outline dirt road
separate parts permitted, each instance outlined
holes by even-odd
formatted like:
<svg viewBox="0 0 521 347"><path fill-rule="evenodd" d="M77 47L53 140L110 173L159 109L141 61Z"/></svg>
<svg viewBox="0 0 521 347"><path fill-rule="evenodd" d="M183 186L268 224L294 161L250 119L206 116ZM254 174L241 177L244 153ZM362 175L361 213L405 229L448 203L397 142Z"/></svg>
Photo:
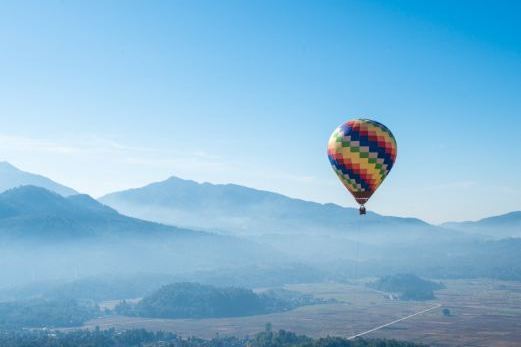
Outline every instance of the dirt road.
<svg viewBox="0 0 521 347"><path fill-rule="evenodd" d="M390 322L379 326L369 330L357 334L349 337L348 339L354 339L361 336L365 335L383 328L405 320L413 317L427 312L438 308L442 306L441 304L437 304L431 307L415 313L410 315Z"/></svg>

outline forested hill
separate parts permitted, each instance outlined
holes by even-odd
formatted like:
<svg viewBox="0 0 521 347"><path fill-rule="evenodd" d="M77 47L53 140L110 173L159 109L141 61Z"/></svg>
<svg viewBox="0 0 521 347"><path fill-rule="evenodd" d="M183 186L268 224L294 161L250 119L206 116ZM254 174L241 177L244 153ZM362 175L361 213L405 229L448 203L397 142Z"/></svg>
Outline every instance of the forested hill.
<svg viewBox="0 0 521 347"><path fill-rule="evenodd" d="M116 308L117 312L123 315L161 318L212 318L244 316L286 311L300 306L323 303L327 301L295 292L280 289L272 290L258 294L249 289L230 287L217 287L195 283L175 283L161 287L155 292L145 297L135 305L125 302L120 303Z"/></svg>
<svg viewBox="0 0 521 347"><path fill-rule="evenodd" d="M369 284L368 286L375 289L386 292L399 294L401 299L406 300L427 300L434 299L434 291L445 288L445 286L441 283L426 280L412 274L397 274L395 275L385 276Z"/></svg>

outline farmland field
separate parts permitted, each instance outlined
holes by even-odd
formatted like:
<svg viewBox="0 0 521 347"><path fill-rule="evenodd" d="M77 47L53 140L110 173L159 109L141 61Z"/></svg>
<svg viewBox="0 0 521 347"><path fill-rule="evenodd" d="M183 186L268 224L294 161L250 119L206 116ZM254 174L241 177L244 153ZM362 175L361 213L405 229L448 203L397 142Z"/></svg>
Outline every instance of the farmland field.
<svg viewBox="0 0 521 347"><path fill-rule="evenodd" d="M434 308L429 311L391 325L365 335L365 337L391 338L442 346L519 346L521 342L521 283L484 280L449 280L444 282L447 288L436 292L436 299L422 302L392 300L382 293L366 288L363 282L347 284L331 283L291 285L286 288L325 298L337 299L336 303L307 306L281 313L245 317L214 319L154 319L114 316L91 320L83 327L92 328L98 326L103 329L113 327L117 329L138 328L173 331L185 336L191 335L210 338L216 335L251 335L262 330L269 321L275 329L284 329L315 337L331 335L349 337L429 308ZM450 315L446 316L441 313L444 308L450 309Z"/></svg>

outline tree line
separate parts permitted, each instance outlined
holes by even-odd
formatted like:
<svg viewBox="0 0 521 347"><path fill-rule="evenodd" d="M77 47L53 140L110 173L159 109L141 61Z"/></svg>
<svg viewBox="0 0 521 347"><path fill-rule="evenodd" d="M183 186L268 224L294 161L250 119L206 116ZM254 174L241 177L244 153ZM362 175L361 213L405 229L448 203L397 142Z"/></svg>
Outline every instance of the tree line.
<svg viewBox="0 0 521 347"><path fill-rule="evenodd" d="M361 339L350 340L339 337L328 337L315 339L307 336L299 335L284 330L272 331L268 323L267 328L262 332L250 337L217 336L212 339L204 339L192 337L184 338L173 333L165 332L153 332L142 329L134 329L122 331L117 331L113 329L105 330L96 329L92 330L82 330L66 332L43 330L32 330L0 331L0 345L4 347L284 347L419 347L424 346L410 342L381 339Z"/></svg>

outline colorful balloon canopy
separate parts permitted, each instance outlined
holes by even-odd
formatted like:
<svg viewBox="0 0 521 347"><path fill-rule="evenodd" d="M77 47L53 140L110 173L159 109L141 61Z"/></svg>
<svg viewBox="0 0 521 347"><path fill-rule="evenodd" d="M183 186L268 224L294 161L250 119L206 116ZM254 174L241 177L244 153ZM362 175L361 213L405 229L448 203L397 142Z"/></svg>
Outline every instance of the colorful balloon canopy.
<svg viewBox="0 0 521 347"><path fill-rule="evenodd" d="M397 143L391 131L382 124L372 120L364 119L355 119L346 122L335 129L329 140L328 147L328 156L331 164L339 179L360 205L364 205L384 180L392 168L397 155Z"/></svg>

